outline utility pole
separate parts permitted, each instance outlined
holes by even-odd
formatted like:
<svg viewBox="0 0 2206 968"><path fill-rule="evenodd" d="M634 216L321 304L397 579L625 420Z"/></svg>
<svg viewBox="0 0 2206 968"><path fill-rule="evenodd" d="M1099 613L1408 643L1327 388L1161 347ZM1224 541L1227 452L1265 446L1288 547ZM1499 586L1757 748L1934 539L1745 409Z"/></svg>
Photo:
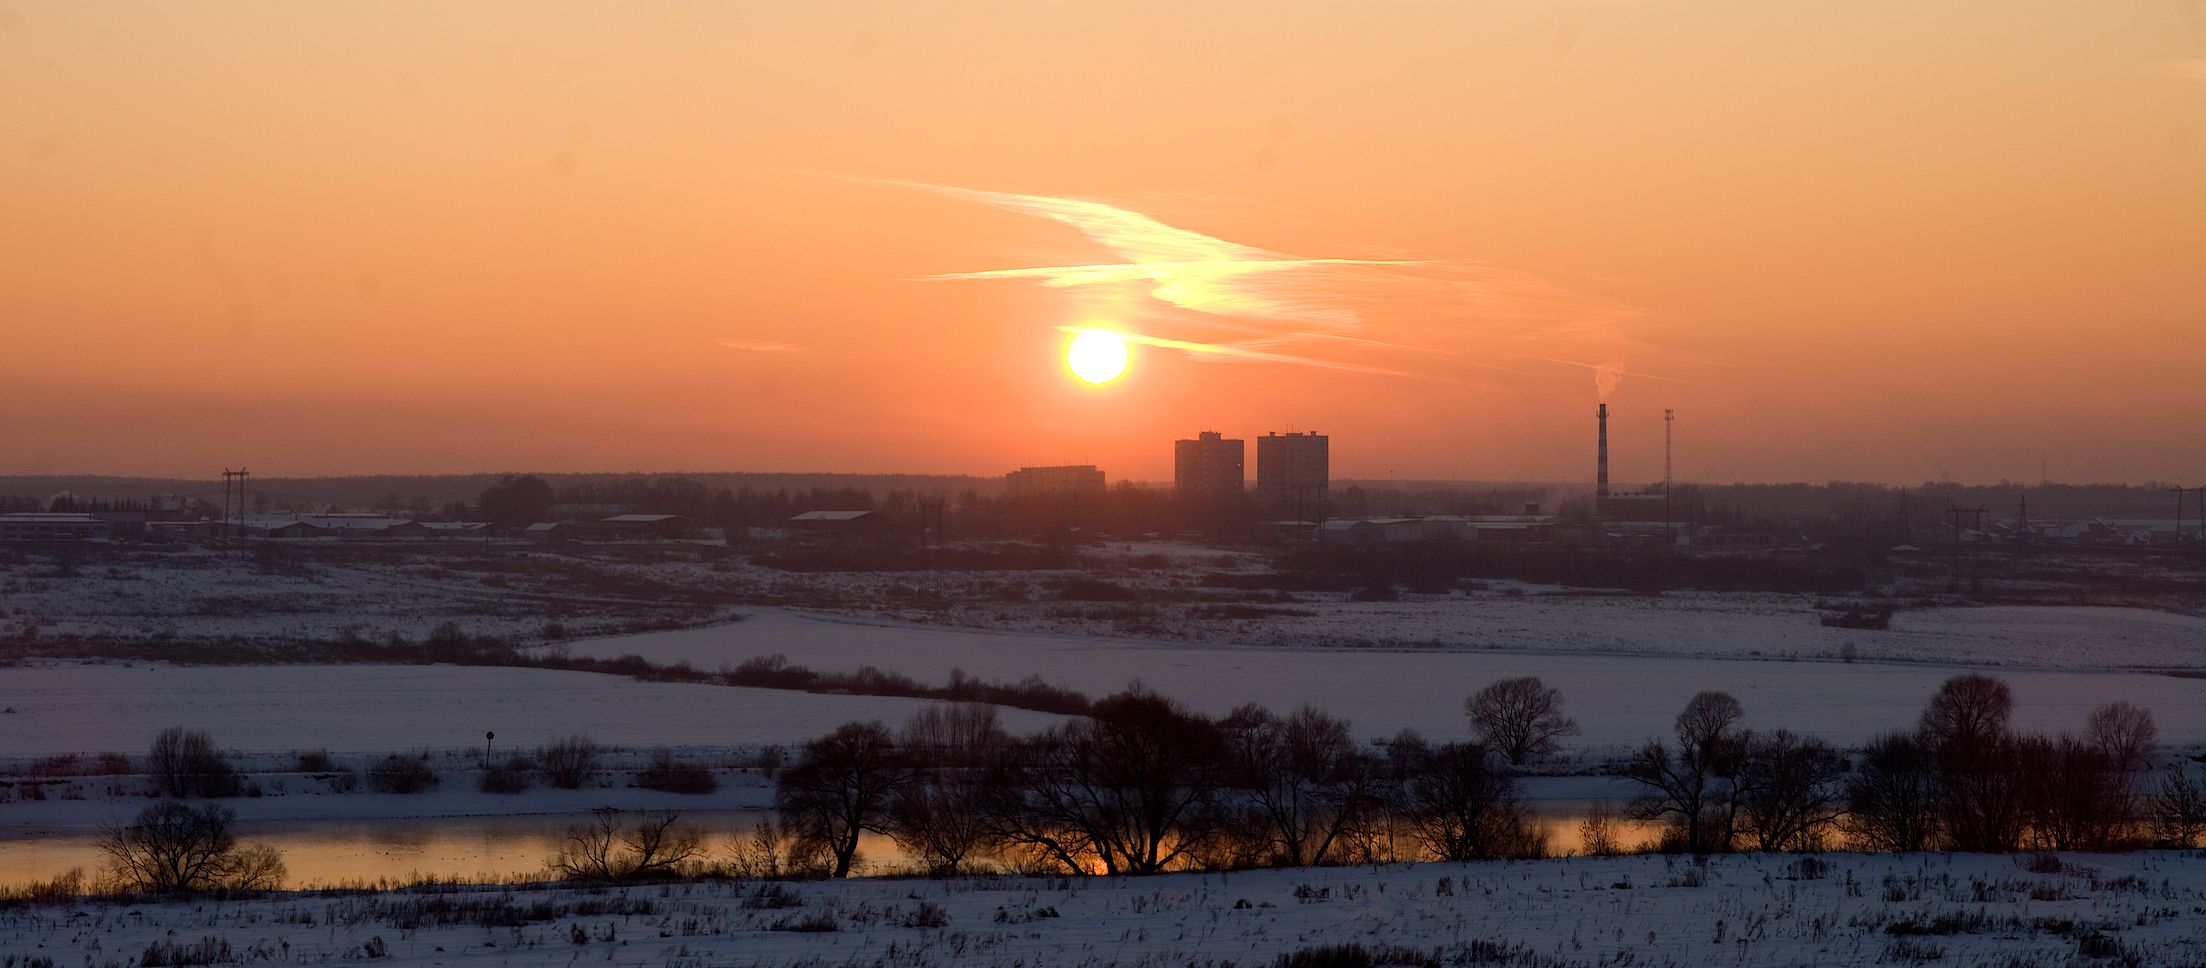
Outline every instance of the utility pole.
<svg viewBox="0 0 2206 968"><path fill-rule="evenodd" d="M1673 480L1672 447L1675 409L1664 409L1665 431L1664 491L1666 498L1670 492Z"/></svg>
<svg viewBox="0 0 2206 968"><path fill-rule="evenodd" d="M233 547L243 535L243 516L246 505L245 499L249 470L242 468L234 470L225 468L222 475L224 479L223 542L226 549ZM231 512L233 480L234 486L236 510L234 519Z"/></svg>
<svg viewBox="0 0 2206 968"><path fill-rule="evenodd" d="M1673 501L1673 480L1672 447L1675 410L1666 408L1664 412L1665 430L1665 445L1663 491L1663 518L1665 533L1674 545L1676 536L1670 527L1674 516Z"/></svg>
<svg viewBox="0 0 2206 968"><path fill-rule="evenodd" d="M933 571L936 566L935 554L937 543L937 530L943 526L945 522L947 499L938 497L931 499L922 497L917 501L921 519L922 542L928 570Z"/></svg>
<svg viewBox="0 0 2206 968"><path fill-rule="evenodd" d="M1963 514L1972 516L1971 530L1976 532L1978 536L1977 541L1971 543L1972 549L1981 542L1982 517L1989 511L1981 506L1973 508L1963 508L1956 505L1946 510L1952 522L1953 537L1954 573L1952 581L1953 590L1959 591L1964 567L1962 555L1962 538L1963 530L1961 521Z"/></svg>
<svg viewBox="0 0 2206 968"><path fill-rule="evenodd" d="M2183 532L2184 508L2184 496L2186 489L2178 485L2173 490L2176 496L2176 513L2174 533L2176 537L2180 538Z"/></svg>

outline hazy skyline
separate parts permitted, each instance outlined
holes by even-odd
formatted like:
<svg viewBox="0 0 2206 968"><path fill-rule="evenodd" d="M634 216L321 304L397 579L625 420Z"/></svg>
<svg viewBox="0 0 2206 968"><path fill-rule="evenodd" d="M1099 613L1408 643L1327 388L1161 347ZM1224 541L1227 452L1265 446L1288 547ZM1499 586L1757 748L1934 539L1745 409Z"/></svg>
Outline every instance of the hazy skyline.
<svg viewBox="0 0 2206 968"><path fill-rule="evenodd" d="M1591 476L1593 405L1608 400L1617 480L1660 478L1663 409L1678 410L1678 476L1711 481L2018 479L2206 483L2206 269L2206 2L1822 3L1615 2L1044 4L231 4L0 3L0 473L208 475L241 462L272 476L520 470L713 470L998 473L1023 464L1097 463L1116 479L1169 480L1173 438L1300 429L1329 433L1337 478L1577 480ZM1100 326L1128 334L1126 375L1091 386L1065 370L1070 331Z"/></svg>

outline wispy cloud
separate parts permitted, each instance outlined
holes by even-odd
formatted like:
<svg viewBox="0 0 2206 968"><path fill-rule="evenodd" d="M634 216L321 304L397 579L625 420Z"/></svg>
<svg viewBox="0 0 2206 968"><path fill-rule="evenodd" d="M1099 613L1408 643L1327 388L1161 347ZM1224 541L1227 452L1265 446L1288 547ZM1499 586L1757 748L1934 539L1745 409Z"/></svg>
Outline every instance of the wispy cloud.
<svg viewBox="0 0 2206 968"><path fill-rule="evenodd" d="M1305 258L1236 243L1169 225L1135 211L1093 201L923 185L926 190L1058 222L1073 228L1125 261L1113 263L1044 266L943 273L930 279L1034 279L1054 288L1143 282L1154 299L1195 312L1228 317L1349 323L1355 318L1349 310L1324 300L1322 292L1298 286L1299 277L1322 268L1415 264L1409 261L1344 258Z"/></svg>
<svg viewBox="0 0 2206 968"><path fill-rule="evenodd" d="M736 338L722 338L715 341L718 345L739 351L772 354L791 354L808 352L810 347L778 341L752 340Z"/></svg>
<svg viewBox="0 0 2206 968"><path fill-rule="evenodd" d="M910 182L858 179L924 191L1057 223L1074 230L1108 257L1039 265L965 269L923 277L935 281L1011 280L1111 296L1111 320L1135 331L1126 335L1133 342L1213 360L1237 359L1387 375L1450 377L1469 367L1519 374L1537 371L1538 361L1562 355L1609 359L1658 356L1651 347L1628 335L1628 327L1652 315L1638 306L1572 289L1532 273L1475 261L1365 257L1361 252L1307 256L1228 240L1172 224L1126 207L1089 199L1008 193ZM1626 371L1618 364L1595 373L1610 390Z"/></svg>

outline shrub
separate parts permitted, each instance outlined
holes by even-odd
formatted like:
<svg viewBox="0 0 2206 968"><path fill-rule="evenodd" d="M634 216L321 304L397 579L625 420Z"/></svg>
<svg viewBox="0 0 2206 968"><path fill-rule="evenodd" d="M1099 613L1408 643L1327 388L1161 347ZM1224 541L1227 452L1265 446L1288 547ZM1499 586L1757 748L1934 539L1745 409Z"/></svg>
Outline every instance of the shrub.
<svg viewBox="0 0 2206 968"><path fill-rule="evenodd" d="M479 781L479 788L482 792L500 794L516 794L526 791L530 785L530 774L534 768L534 763L524 757L511 757L504 765L493 765L485 769Z"/></svg>
<svg viewBox="0 0 2206 968"><path fill-rule="evenodd" d="M236 962L237 958L229 941L212 936L207 936L194 943L188 943L156 939L140 957L138 964L147 968L155 966L201 966Z"/></svg>
<svg viewBox="0 0 2206 968"><path fill-rule="evenodd" d="M541 770L547 782L556 787L567 789L579 788L595 778L599 771L596 744L585 734L574 734L538 750L537 755Z"/></svg>
<svg viewBox="0 0 2206 968"><path fill-rule="evenodd" d="M155 739L149 751L148 767L160 792L173 797L226 797L238 795L240 787L235 771L215 746L210 734L203 730L188 730L178 726L163 730Z"/></svg>
<svg viewBox="0 0 2206 968"><path fill-rule="evenodd" d="M336 767L334 761L326 750L312 750L297 754L292 772L307 773L325 773L334 771Z"/></svg>
<svg viewBox="0 0 2206 968"><path fill-rule="evenodd" d="M1274 968L1372 968L1389 965L1438 966L1441 962L1433 954L1401 946L1382 945L1374 949L1352 942L1343 944L1315 946L1280 955L1273 963Z"/></svg>
<svg viewBox="0 0 2206 968"><path fill-rule="evenodd" d="M433 788L439 783L439 778L427 762L426 754L410 757L393 754L379 760L370 771L369 781L371 788L378 792L398 794L414 794Z"/></svg>
<svg viewBox="0 0 2206 968"><path fill-rule="evenodd" d="M60 901L73 899L87 893L86 875L83 868L77 866L47 881L33 881L10 893L14 897L32 901Z"/></svg>
<svg viewBox="0 0 2206 968"><path fill-rule="evenodd" d="M781 918L769 924L766 930L805 933L828 933L840 931L840 924L833 914L828 912L814 912L809 914Z"/></svg>
<svg viewBox="0 0 2206 968"><path fill-rule="evenodd" d="M902 923L904 927L934 929L943 928L949 923L949 917L947 911L939 905L931 902L921 901L915 911L905 917Z"/></svg>
<svg viewBox="0 0 2206 968"><path fill-rule="evenodd" d="M717 782L710 769L699 765L679 762L669 750L656 750L652 755L650 765L637 776L637 785L647 789L686 794L705 794L717 790Z"/></svg>

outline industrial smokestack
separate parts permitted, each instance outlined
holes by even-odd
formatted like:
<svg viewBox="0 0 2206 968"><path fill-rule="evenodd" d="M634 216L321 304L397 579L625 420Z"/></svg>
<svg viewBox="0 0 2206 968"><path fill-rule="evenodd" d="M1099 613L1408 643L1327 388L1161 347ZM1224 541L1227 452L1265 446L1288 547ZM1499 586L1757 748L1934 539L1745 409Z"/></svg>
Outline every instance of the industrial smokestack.
<svg viewBox="0 0 2206 968"><path fill-rule="evenodd" d="M1597 471L1597 497L1604 498L1609 496L1608 451L1607 430L1607 408L1605 403L1600 403L1597 410L1598 424Z"/></svg>

